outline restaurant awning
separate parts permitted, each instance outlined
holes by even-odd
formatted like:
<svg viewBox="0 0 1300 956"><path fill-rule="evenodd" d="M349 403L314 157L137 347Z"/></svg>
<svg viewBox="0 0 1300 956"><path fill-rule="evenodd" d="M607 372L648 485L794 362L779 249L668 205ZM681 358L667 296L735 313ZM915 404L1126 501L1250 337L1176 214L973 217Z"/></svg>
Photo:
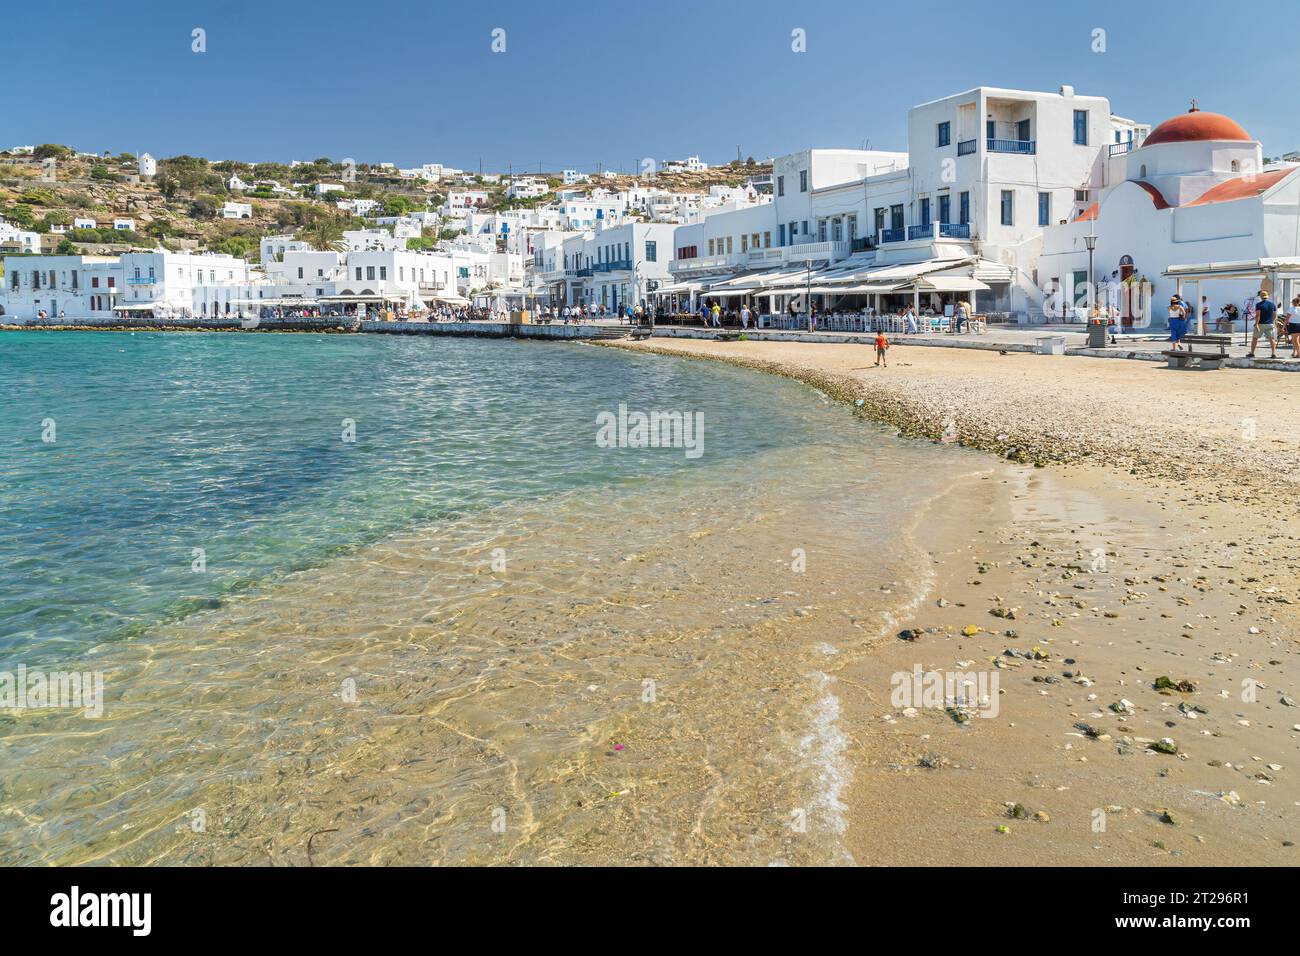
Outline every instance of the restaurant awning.
<svg viewBox="0 0 1300 956"><path fill-rule="evenodd" d="M714 281L733 277L731 273L723 276L713 277L706 277L677 283L657 289L654 294L660 295L690 293L706 289L710 281Z"/></svg>
<svg viewBox="0 0 1300 956"><path fill-rule="evenodd" d="M402 302L406 299L402 293L386 294L344 294L321 296L319 302L340 303L390 302Z"/></svg>
<svg viewBox="0 0 1300 956"><path fill-rule="evenodd" d="M986 291L990 288L987 284L972 277L954 276L927 276L919 279L916 284L919 291L939 292Z"/></svg>

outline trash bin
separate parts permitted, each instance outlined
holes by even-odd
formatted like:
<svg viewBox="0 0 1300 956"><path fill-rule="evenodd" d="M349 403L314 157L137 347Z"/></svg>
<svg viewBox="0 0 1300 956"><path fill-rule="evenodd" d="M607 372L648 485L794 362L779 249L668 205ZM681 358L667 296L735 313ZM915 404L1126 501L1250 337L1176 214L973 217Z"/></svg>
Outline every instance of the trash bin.
<svg viewBox="0 0 1300 956"><path fill-rule="evenodd" d="M1066 341L1064 336L1045 336L1037 339L1036 345L1039 354L1050 355L1063 355L1065 351L1065 347Z"/></svg>
<svg viewBox="0 0 1300 956"><path fill-rule="evenodd" d="M1094 320L1089 323L1087 344L1089 348L1104 348L1107 344L1107 331L1106 326L1102 321Z"/></svg>

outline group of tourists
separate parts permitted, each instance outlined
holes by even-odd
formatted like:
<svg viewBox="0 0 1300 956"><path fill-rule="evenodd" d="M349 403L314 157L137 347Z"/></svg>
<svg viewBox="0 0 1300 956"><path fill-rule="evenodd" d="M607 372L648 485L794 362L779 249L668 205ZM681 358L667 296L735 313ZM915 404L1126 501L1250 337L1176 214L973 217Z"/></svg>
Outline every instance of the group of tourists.
<svg viewBox="0 0 1300 956"><path fill-rule="evenodd" d="M594 321L616 318L634 325L641 325L649 314L644 305L625 303L620 307L614 308L606 307L603 303L587 304L578 304L573 306L565 305L560 307L549 305L541 308L538 313L539 320L545 322L559 322L563 324L576 324L586 321Z"/></svg>
<svg viewBox="0 0 1300 956"><path fill-rule="evenodd" d="M1293 298L1287 308L1273 301L1268 290L1261 290L1247 301L1245 308L1245 323L1251 335L1248 356L1254 358L1260 338L1267 340L1272 358L1277 358L1277 345L1279 338L1286 337L1290 343L1293 357L1300 356L1300 295ZM1208 323L1210 308L1207 297L1201 296L1198 317L1197 306L1176 293L1171 298L1168 309L1169 337L1173 350L1182 351L1192 322L1199 317L1202 323ZM1242 313L1235 304L1229 303L1221 308L1219 317L1216 321L1216 329L1230 331Z"/></svg>

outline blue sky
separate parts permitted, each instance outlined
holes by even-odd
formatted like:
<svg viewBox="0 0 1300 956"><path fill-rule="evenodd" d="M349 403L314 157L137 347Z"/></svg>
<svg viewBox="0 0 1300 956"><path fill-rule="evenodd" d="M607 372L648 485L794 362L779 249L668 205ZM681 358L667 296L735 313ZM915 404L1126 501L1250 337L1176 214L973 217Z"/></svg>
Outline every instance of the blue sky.
<svg viewBox="0 0 1300 956"><path fill-rule="evenodd" d="M907 107L977 85L1052 90L1067 82L1083 93L1109 96L1115 113L1154 123L1185 110L1194 95L1203 108L1232 115L1273 154L1300 147L1300 4L1297 0L1047 3L990 1L808 2L673 0L568 4L431 0L199 0L192 2L65 0L8 3L0 33L0 60L8 79L0 125L2 145L64 141L81 149L282 161L323 156L408 165L433 161L471 169L636 168L640 157L669 158L696 152L709 162L774 155L810 146L905 149ZM791 30L806 30L807 53L791 52ZM191 30L206 30L207 53L192 53ZM1106 29L1106 52L1092 52L1093 28ZM505 53L491 52L493 29L505 29Z"/></svg>

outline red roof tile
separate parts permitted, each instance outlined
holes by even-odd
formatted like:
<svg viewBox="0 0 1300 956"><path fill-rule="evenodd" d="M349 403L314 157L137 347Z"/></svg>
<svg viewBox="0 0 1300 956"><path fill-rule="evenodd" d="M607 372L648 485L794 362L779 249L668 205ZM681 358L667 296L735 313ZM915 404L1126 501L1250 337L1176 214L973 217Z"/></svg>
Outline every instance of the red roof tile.
<svg viewBox="0 0 1300 956"><path fill-rule="evenodd" d="M1156 209L1164 209L1171 208L1169 204L1159 190L1151 184L1144 181L1134 181L1134 183L1144 189L1151 197Z"/></svg>
<svg viewBox="0 0 1300 956"><path fill-rule="evenodd" d="M1298 167L1291 167L1227 180L1216 185L1186 206L1196 206L1238 200L1257 196L1296 171Z"/></svg>

